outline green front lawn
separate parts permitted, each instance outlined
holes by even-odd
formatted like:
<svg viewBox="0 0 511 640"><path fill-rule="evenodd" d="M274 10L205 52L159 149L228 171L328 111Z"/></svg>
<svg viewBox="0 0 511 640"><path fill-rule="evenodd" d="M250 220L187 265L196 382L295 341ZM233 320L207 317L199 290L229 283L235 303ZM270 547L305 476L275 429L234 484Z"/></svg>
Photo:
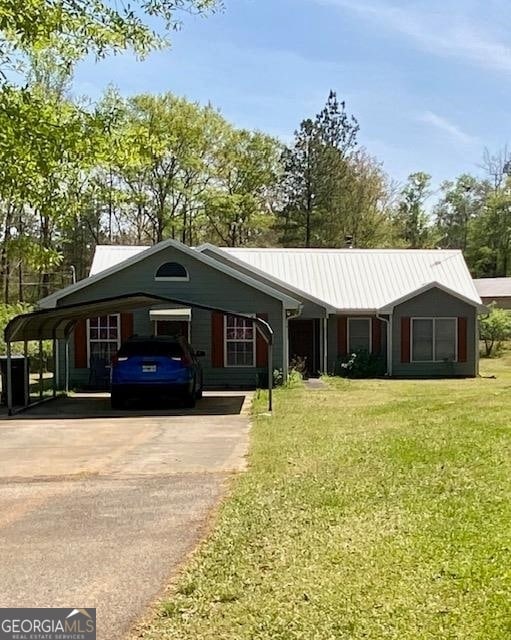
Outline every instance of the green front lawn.
<svg viewBox="0 0 511 640"><path fill-rule="evenodd" d="M325 391L307 391L301 387L277 392L275 417L258 417L253 428L249 471L235 481L232 495L221 510L213 533L188 566L174 595L160 607L160 615L143 637L180 640L369 640L446 640L510 640L511 626L511 357L483 363L483 375L496 374L498 379L446 381L332 381ZM254 410L264 411L264 401L260 398Z"/></svg>

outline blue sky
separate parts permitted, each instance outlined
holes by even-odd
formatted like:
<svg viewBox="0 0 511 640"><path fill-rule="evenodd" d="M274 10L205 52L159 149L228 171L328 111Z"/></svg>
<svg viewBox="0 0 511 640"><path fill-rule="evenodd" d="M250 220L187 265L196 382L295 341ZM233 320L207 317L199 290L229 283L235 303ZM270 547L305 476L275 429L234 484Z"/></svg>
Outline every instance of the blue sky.
<svg viewBox="0 0 511 640"><path fill-rule="evenodd" d="M124 94L170 91L204 103L210 101L237 125L265 131L287 141L302 118L314 115L322 106L331 88L347 103L347 109L360 120L360 143L384 164L386 171L396 180L403 181L410 172L421 170L432 174L435 184L464 172L478 173L484 147L497 151L508 141L511 64L511 13L507 0L225 0L225 11L208 18L186 17L182 31L173 35L173 49L151 54L143 63L126 54L98 62L82 62L76 72L75 93L97 98L110 82Z"/></svg>

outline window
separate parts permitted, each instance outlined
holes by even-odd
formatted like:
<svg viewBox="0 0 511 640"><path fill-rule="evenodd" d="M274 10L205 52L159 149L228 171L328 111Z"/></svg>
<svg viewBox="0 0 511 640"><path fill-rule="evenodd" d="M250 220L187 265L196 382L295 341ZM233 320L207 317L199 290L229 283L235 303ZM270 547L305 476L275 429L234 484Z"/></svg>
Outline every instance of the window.
<svg viewBox="0 0 511 640"><path fill-rule="evenodd" d="M225 357L224 359L226 367L242 367L246 366L251 367L255 366L255 343L256 333L254 323L249 319L235 317L227 314L224 321L225 333Z"/></svg>
<svg viewBox="0 0 511 640"><path fill-rule="evenodd" d="M185 267L179 263L173 262L169 262L161 265L158 269L155 276L155 280L174 281L189 281L189 275Z"/></svg>
<svg viewBox="0 0 511 640"><path fill-rule="evenodd" d="M371 320L368 318L348 318L348 347L350 353L363 350L369 352L371 351Z"/></svg>
<svg viewBox="0 0 511 640"><path fill-rule="evenodd" d="M120 346L120 317L119 314L104 316L88 319L88 366L91 367L93 361L103 361L110 363L112 356L116 353Z"/></svg>
<svg viewBox="0 0 511 640"><path fill-rule="evenodd" d="M412 361L417 362L453 362L457 361L457 318L412 318Z"/></svg>

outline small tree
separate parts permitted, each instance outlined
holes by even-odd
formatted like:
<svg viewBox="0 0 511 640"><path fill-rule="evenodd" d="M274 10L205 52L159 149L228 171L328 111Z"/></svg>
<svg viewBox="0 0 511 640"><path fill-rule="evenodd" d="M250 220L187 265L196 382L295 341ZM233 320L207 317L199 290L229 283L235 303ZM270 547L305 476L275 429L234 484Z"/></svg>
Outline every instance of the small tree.
<svg viewBox="0 0 511 640"><path fill-rule="evenodd" d="M485 344L486 356L490 358L495 346L497 349L501 346L502 342L511 336L511 315L506 311L498 307L492 302L490 314L480 321L480 336Z"/></svg>

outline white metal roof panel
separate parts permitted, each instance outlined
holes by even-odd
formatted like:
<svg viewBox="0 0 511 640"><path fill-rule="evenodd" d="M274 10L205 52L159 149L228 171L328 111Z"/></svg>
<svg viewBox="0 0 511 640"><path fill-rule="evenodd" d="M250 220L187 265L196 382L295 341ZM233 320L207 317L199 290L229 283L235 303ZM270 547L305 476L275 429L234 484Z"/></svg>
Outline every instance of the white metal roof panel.
<svg viewBox="0 0 511 640"><path fill-rule="evenodd" d="M438 283L479 305L481 301L461 252L452 250L390 250L332 249L267 249L223 248L222 250L242 261L311 295L340 310L372 310L379 309L432 282Z"/></svg>
<svg viewBox="0 0 511 640"><path fill-rule="evenodd" d="M511 278L501 277L503 278L491 278L475 279L474 282L477 290L481 298L511 297Z"/></svg>
<svg viewBox="0 0 511 640"><path fill-rule="evenodd" d="M118 246L114 245L97 245L89 274L91 276L101 272L147 249L149 246L132 246L122 245Z"/></svg>

